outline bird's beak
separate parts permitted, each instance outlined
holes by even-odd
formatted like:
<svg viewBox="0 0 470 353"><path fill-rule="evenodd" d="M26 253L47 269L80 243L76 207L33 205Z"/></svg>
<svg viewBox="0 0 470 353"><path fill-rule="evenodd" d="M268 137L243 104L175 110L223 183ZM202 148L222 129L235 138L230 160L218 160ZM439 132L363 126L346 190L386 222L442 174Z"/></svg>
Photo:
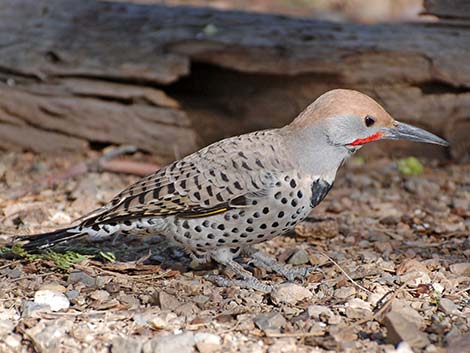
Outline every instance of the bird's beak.
<svg viewBox="0 0 470 353"><path fill-rule="evenodd" d="M444 146L449 146L449 143L443 139L423 129L415 127L414 126L396 121L394 121L393 127L389 127L381 129L382 134L381 139L396 140L401 139L419 142L429 143L436 144Z"/></svg>

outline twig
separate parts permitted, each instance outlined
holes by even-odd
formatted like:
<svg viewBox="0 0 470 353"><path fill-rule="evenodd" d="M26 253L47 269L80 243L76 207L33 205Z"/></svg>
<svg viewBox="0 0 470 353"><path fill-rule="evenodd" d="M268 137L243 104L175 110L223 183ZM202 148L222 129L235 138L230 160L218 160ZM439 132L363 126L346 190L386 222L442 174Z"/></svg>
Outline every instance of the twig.
<svg viewBox="0 0 470 353"><path fill-rule="evenodd" d="M126 160L116 160L112 161L104 161L100 162L100 171L104 171L114 173L128 174L140 176L145 176L150 174L154 172L159 169L159 166L151 163L138 162Z"/></svg>
<svg viewBox="0 0 470 353"><path fill-rule="evenodd" d="M93 158L86 160L71 168L65 172L56 176L50 177L46 182L47 186L51 187L55 185L60 182L73 177L84 174L88 172L96 172L104 170L102 166L109 162L113 159L124 154L134 153L138 150L135 146L128 145L124 146L120 146L109 151L105 153L99 158Z"/></svg>
<svg viewBox="0 0 470 353"><path fill-rule="evenodd" d="M300 332L284 333L270 332L266 332L266 337L276 338L287 337L301 337L299 338L307 337L322 336L317 333L313 332Z"/></svg>
<svg viewBox="0 0 470 353"><path fill-rule="evenodd" d="M9 267L13 265L15 265L21 262L21 260L15 260L17 261L13 261L1 266L0 265L0 270L4 269L5 268Z"/></svg>
<svg viewBox="0 0 470 353"><path fill-rule="evenodd" d="M136 281L137 282L141 282L146 280L159 279L167 277L173 270L170 269L161 273L155 274L135 275L131 275L114 271L103 269L97 266L91 265L89 266L99 272L104 273L118 277L125 278L128 280Z"/></svg>
<svg viewBox="0 0 470 353"><path fill-rule="evenodd" d="M470 291L470 286L465 288L464 289L459 291L455 293L449 294L449 296L458 296L468 291Z"/></svg>
<svg viewBox="0 0 470 353"><path fill-rule="evenodd" d="M320 253L326 257L346 276L349 281L362 290L369 294L372 294L372 292L367 289L356 282L341 266L328 255L324 252L323 251L319 251Z"/></svg>
<svg viewBox="0 0 470 353"><path fill-rule="evenodd" d="M385 311L391 304L391 303L401 291L405 288L406 284L407 283L403 283L396 291L394 291L383 306L375 313L373 317L374 319L378 319ZM386 294L381 298L383 298L387 296L390 292ZM378 301L380 302L382 299Z"/></svg>

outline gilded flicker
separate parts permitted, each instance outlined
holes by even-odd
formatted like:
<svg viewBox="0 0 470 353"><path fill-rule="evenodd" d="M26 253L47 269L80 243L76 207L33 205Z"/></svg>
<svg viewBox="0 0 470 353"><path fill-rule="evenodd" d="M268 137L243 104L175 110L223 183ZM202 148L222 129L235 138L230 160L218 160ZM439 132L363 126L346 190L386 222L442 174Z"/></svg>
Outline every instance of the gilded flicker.
<svg viewBox="0 0 470 353"><path fill-rule="evenodd" d="M160 234L182 247L198 262L213 260L232 269L242 279L234 282L219 278L220 283L231 283L268 291L270 286L259 281L234 260L241 252L250 253L257 264L278 272L291 279L303 271L286 267L259 252L251 250L250 246L273 238L286 232L307 217L313 208L324 199L334 182L337 170L345 160L364 145L373 141L402 139L448 146L446 141L424 130L394 120L381 106L368 96L353 90L336 89L325 93L309 106L290 124L282 128L259 131L221 140L165 167L133 184L113 198L109 203L87 215L79 225L49 233L27 237L26 249L44 249L61 242L86 235L93 239L109 238L119 233L146 234Z"/></svg>

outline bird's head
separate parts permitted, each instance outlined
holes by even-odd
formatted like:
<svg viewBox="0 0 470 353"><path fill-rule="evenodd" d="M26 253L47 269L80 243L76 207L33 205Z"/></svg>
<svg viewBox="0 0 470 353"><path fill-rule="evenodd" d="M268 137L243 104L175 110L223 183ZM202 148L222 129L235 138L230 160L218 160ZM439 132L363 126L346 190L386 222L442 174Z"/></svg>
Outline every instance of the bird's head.
<svg viewBox="0 0 470 353"><path fill-rule="evenodd" d="M422 129L394 120L376 101L364 94L353 90L337 89L323 94L313 103L294 121L292 125L311 126L324 135L327 143L333 146L344 149L351 153L368 143L379 140L395 140L400 139L448 146L448 142Z"/></svg>

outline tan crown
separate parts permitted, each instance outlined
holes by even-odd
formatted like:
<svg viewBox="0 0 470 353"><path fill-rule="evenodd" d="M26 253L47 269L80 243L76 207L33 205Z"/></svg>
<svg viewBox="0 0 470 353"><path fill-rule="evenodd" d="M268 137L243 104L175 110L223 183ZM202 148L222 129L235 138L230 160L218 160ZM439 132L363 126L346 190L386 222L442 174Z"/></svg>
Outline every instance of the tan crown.
<svg viewBox="0 0 470 353"><path fill-rule="evenodd" d="M321 121L325 119L333 118L339 116L353 116L366 117L368 114L376 119L375 126L392 127L394 119L385 111L383 107L374 100L368 96L355 90L341 89L335 89L325 93L318 98L311 104L293 121L291 125L297 128L302 128Z"/></svg>

